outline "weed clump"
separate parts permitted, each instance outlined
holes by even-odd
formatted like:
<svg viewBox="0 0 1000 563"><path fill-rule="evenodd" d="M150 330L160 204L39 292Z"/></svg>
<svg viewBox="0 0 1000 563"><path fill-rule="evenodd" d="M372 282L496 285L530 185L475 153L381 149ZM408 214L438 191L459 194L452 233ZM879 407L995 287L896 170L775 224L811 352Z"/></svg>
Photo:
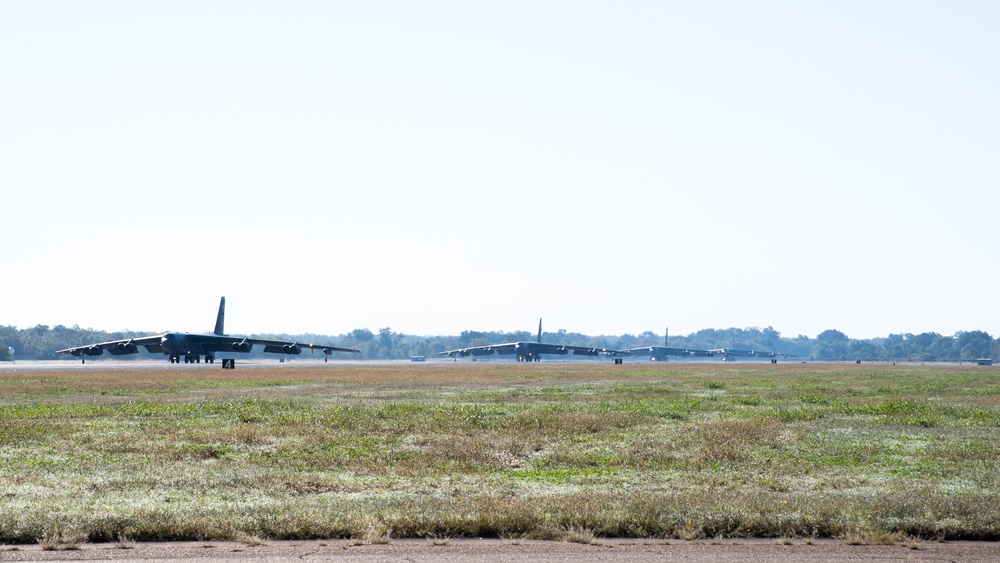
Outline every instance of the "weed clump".
<svg viewBox="0 0 1000 563"><path fill-rule="evenodd" d="M55 551L78 550L87 542L87 533L77 530L66 530L57 524L53 529L42 534L38 541L44 551Z"/></svg>

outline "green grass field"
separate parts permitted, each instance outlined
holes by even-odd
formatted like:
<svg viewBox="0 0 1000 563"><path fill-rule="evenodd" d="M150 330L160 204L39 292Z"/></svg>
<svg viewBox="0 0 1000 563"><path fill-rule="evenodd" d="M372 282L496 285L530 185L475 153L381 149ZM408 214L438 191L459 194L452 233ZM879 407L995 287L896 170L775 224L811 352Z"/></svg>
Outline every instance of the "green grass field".
<svg viewBox="0 0 1000 563"><path fill-rule="evenodd" d="M215 367L142 371L3 371L0 380L0 543L30 543L58 536L88 537L90 541L348 538L386 541L390 537L447 537L564 538L568 534L668 538L765 537L833 537L866 543L917 539L1000 539L1000 372L991 367L797 364L457 364L280 367L223 371Z"/></svg>

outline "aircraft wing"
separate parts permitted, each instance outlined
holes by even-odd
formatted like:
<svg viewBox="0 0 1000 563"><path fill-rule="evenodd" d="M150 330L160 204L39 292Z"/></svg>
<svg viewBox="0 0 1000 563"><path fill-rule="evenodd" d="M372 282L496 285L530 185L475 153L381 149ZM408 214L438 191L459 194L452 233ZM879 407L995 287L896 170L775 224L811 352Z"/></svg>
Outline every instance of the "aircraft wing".
<svg viewBox="0 0 1000 563"><path fill-rule="evenodd" d="M308 343L303 343L274 340L232 337L234 344L245 343L257 346L264 346L264 352L277 353L296 354L301 353L301 349L322 350L324 354L329 355L335 352L340 352L361 353L361 351L356 349L344 348L325 345L319 345Z"/></svg>
<svg viewBox="0 0 1000 563"><path fill-rule="evenodd" d="M773 358L778 356L785 357L799 357L797 355L757 350L727 349L721 349L710 350L713 354L733 356L752 356Z"/></svg>
<svg viewBox="0 0 1000 563"><path fill-rule="evenodd" d="M637 354L647 354L652 351L653 347L642 347L640 348L629 348L618 351L619 353L628 355Z"/></svg>
<svg viewBox="0 0 1000 563"><path fill-rule="evenodd" d="M518 343L509 343L505 344L470 347L440 352L437 355L454 357L459 356L465 357L470 356L482 356L491 355L495 353L508 354L513 354Z"/></svg>
<svg viewBox="0 0 1000 563"><path fill-rule="evenodd" d="M619 351L620 353L633 354L646 354L662 356L713 356L718 351L680 348L675 348L660 346L646 346L648 347L632 348L626 349Z"/></svg>
<svg viewBox="0 0 1000 563"><path fill-rule="evenodd" d="M161 351L160 345L164 335L151 336L98 343L64 349L56 351L56 353L65 354L69 354L77 357L84 356L97 356L102 355L105 350L114 355L121 355L138 353L138 346L143 346L150 352L156 353Z"/></svg>
<svg viewBox="0 0 1000 563"><path fill-rule="evenodd" d="M330 346L279 340L261 339L239 336L207 334L178 334L174 335L167 335L168 338L175 337L178 342L174 349L190 350L196 353L221 352L239 352L244 353L252 351L255 346L263 346L263 351L269 353L279 353L295 355L301 354L302 349L322 350L326 355L330 355L334 352L345 352L360 353L360 350Z"/></svg>
<svg viewBox="0 0 1000 563"><path fill-rule="evenodd" d="M464 357L471 356L483 356L495 354L507 355L520 353L545 354L566 354L570 347L548 344L544 344L532 342L514 342L481 346L450 350L438 353L438 355L446 355L451 357L460 356Z"/></svg>
<svg viewBox="0 0 1000 563"><path fill-rule="evenodd" d="M570 349L574 355L578 355L597 356L603 354L614 355L623 354L623 351L619 350L610 350L603 348L593 348L573 346L565 346L562 348Z"/></svg>
<svg viewBox="0 0 1000 563"><path fill-rule="evenodd" d="M451 357L460 356L464 357L471 356L483 356L495 354L506 355L520 353L560 355L568 354L596 356L602 354L611 354L619 351L596 348L529 342L517 342L465 348L439 352L438 355L446 355Z"/></svg>

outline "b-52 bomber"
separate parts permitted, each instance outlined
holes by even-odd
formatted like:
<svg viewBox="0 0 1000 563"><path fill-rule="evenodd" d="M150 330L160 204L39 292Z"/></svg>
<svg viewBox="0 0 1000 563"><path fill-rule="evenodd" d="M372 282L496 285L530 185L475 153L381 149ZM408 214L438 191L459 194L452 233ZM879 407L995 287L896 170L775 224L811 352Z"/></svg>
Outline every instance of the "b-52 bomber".
<svg viewBox="0 0 1000 563"><path fill-rule="evenodd" d="M263 346L263 352L296 355L301 354L304 347L313 350L322 350L325 355L324 362L334 352L360 353L360 350L322 345L224 335L225 297L222 297L213 334L198 334L169 332L165 334L105 342L59 350L56 352L80 357L84 364L87 357L97 357L107 351L114 356L138 353L138 347L141 346L151 353L161 353L168 356L170 363L180 363L182 356L184 363L200 363L203 356L206 363L214 363L216 352L230 352L249 353L254 346Z"/></svg>
<svg viewBox="0 0 1000 563"><path fill-rule="evenodd" d="M486 356L494 354L506 355L517 354L517 361L540 361L541 354L552 355L565 355L571 353L575 355L596 356L603 354L612 354L616 351L595 348L542 343L541 339L542 333L542 320L540 318L538 332L537 341L523 341L464 348L439 352L438 355L454 357L459 356L465 357L472 356Z"/></svg>
<svg viewBox="0 0 1000 563"><path fill-rule="evenodd" d="M791 354L754 350L750 350L726 348L709 350L714 355L723 357L723 361L730 361L730 357L737 356L763 357L772 359L772 363L779 357L799 357Z"/></svg>
<svg viewBox="0 0 1000 563"><path fill-rule="evenodd" d="M776 363L778 357L798 357L793 354L789 354L756 350L750 350L726 348L707 350L668 347L668 332L666 332L663 346L653 346L624 349L618 353L631 355L640 354L648 354L652 362L666 361L667 356L680 356L711 357L722 356L723 361L730 361L737 356L760 357L768 358Z"/></svg>
<svg viewBox="0 0 1000 563"><path fill-rule="evenodd" d="M668 330L665 334L664 346L651 346L625 349L620 351L620 353L630 355L649 355L652 362L662 361L666 361L668 356L684 356L709 357L714 355L714 351L683 348L673 348L667 346L668 340Z"/></svg>

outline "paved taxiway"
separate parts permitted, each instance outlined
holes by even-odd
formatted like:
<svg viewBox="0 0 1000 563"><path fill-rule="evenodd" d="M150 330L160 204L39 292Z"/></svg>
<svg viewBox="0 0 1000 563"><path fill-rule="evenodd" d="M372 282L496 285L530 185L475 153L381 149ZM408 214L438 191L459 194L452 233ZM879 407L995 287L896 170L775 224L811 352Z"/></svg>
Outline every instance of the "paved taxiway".
<svg viewBox="0 0 1000 563"><path fill-rule="evenodd" d="M222 370L221 362L188 364L171 364L166 359L132 360L100 359L88 359L86 363L82 363L77 359L71 360L26 360L14 362L0 362L0 372L19 371L82 371L137 370L164 369L169 370ZM273 369L285 367L291 368L312 366L345 367L380 365L415 365L413 366L453 363L448 360L440 360L418 363L405 360L333 360L324 363L322 359L298 359L281 362L276 359L236 359L236 369L257 369L262 368Z"/></svg>
<svg viewBox="0 0 1000 563"><path fill-rule="evenodd" d="M215 363L173 364L164 359L121 360L112 358L96 359L88 358L84 364L77 358L62 360L24 360L13 362L0 362L0 372L40 370L51 371L68 370L85 371L132 370L165 369L170 370L221 370L221 361L217 359ZM337 359L324 362L322 356L314 359L305 355L283 362L273 358L236 358L236 369L314 367L351 367L381 365L405 365L417 367L428 365L476 365L470 361L464 359L458 361L448 358L429 358L423 362L413 362L409 360ZM613 360L560 360L546 360L545 363L582 364L590 365L604 363L610 365ZM517 363L512 360L501 359L477 362L483 364L506 364Z"/></svg>
<svg viewBox="0 0 1000 563"><path fill-rule="evenodd" d="M1000 560L1000 544L985 542L921 542L913 546L891 545L857 546L836 540L816 540L808 544L803 540L794 540L787 544L774 540L719 540L685 541L602 539L592 545L565 542L474 539L416 540L392 540L389 544L353 546L344 540L277 541L258 546L234 542L184 542L138 543L131 549L119 549L113 544L84 544L79 551L44 551L37 545L0 547L0 561L143 561L208 563L242 561L269 561L273 562L312 561L362 562L375 561L439 562L486 561L491 563L592 561L597 562L665 562L678 561L701 562L832 562L836 561L895 562L979 562Z"/></svg>

